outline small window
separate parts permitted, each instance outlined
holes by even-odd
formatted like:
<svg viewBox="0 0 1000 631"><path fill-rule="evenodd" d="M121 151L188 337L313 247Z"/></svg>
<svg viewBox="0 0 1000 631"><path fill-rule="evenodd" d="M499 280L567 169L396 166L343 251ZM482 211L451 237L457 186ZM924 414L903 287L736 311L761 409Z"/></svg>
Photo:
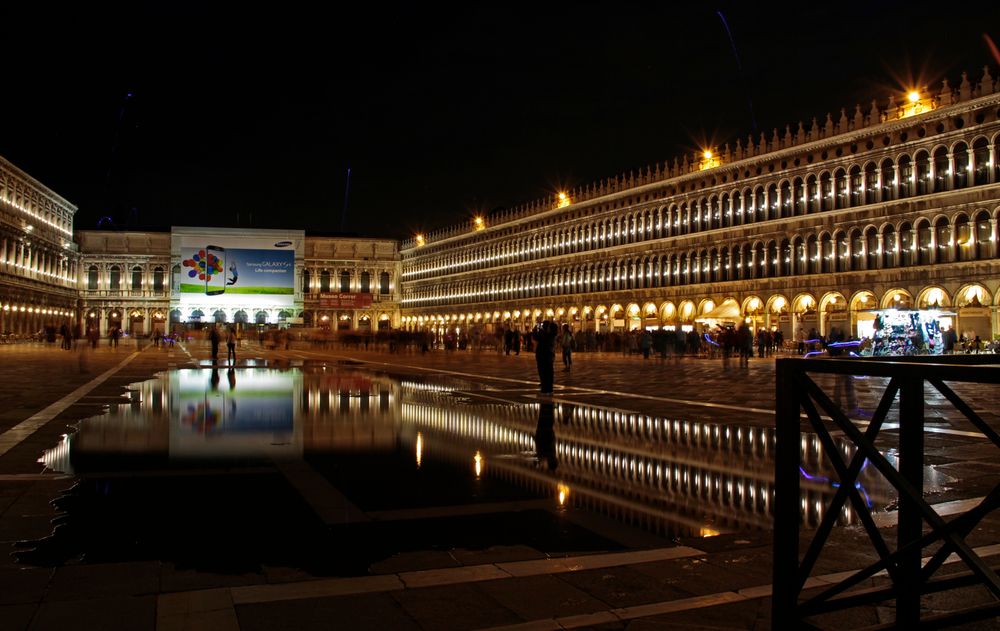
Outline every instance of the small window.
<svg viewBox="0 0 1000 631"><path fill-rule="evenodd" d="M98 289L98 268L93 265L88 268L88 276L87 287L89 291L94 291Z"/></svg>

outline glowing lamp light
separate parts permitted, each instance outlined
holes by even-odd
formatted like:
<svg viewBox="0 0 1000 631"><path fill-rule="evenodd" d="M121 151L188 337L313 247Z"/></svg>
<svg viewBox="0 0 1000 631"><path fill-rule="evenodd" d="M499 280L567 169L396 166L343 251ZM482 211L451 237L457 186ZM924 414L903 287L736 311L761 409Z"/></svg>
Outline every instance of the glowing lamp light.
<svg viewBox="0 0 1000 631"><path fill-rule="evenodd" d="M571 200L568 195L564 192L560 192L558 195L558 200L557 207L562 208L571 205Z"/></svg>
<svg viewBox="0 0 1000 631"><path fill-rule="evenodd" d="M908 94L908 99L911 103L915 103L919 102L920 98L920 94L916 91L910 91Z"/></svg>
<svg viewBox="0 0 1000 631"><path fill-rule="evenodd" d="M705 149L702 154L702 159L699 163L699 170L705 170L717 167L721 165L721 161L719 157L714 154L711 150Z"/></svg>
<svg viewBox="0 0 1000 631"><path fill-rule="evenodd" d="M416 438L416 465L419 470L422 462L423 438L422 433L418 432Z"/></svg>
<svg viewBox="0 0 1000 631"><path fill-rule="evenodd" d="M480 451L477 450L473 459L474 463L475 473L476 479L480 479L482 473L483 463L483 458Z"/></svg>
<svg viewBox="0 0 1000 631"><path fill-rule="evenodd" d="M425 243L425 239L423 235L422 234L418 234L416 235L415 236L415 240L418 247L424 245Z"/></svg>
<svg viewBox="0 0 1000 631"><path fill-rule="evenodd" d="M485 229L485 222L484 218L480 216L476 216L474 219L474 227L477 231Z"/></svg>
<svg viewBox="0 0 1000 631"><path fill-rule="evenodd" d="M565 507L570 495L570 489L568 485L561 483L557 483L557 499L559 507Z"/></svg>

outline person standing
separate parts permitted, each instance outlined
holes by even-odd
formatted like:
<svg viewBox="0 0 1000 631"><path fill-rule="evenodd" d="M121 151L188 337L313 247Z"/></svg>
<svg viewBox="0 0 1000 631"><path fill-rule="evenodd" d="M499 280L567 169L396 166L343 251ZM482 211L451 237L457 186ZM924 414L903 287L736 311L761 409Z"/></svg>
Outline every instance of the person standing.
<svg viewBox="0 0 1000 631"><path fill-rule="evenodd" d="M209 337L211 349L211 359L213 364L217 363L218 352L221 339L217 326L213 325L209 333Z"/></svg>
<svg viewBox="0 0 1000 631"><path fill-rule="evenodd" d="M235 350L237 342L237 335L234 327L230 326L228 329L226 342L227 346L227 361L230 366L235 365L236 359L236 352Z"/></svg>
<svg viewBox="0 0 1000 631"><path fill-rule="evenodd" d="M532 334L536 362L540 383L540 392L544 395L552 395L554 387L554 357L556 338L558 331L558 326L549 319L539 324Z"/></svg>
<svg viewBox="0 0 1000 631"><path fill-rule="evenodd" d="M568 324L564 324L561 336L560 337L560 344L562 351L562 358L565 370L570 370L572 365L572 352L575 346L575 340Z"/></svg>

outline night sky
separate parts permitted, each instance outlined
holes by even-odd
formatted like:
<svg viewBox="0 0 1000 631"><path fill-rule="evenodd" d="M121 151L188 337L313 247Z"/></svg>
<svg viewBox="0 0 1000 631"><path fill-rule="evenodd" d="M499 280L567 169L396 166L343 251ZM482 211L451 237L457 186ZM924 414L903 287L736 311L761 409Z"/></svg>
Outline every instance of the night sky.
<svg viewBox="0 0 1000 631"><path fill-rule="evenodd" d="M231 4L229 11L182 2L126 5L99 13L28 3L34 8L0 8L0 45L3 51L0 154L78 206L77 229L165 229L172 225L229 226L303 229L310 233L402 238L540 197L740 137L817 118L878 99L918 83L939 88L942 77L956 85L964 69L978 82L985 64L1000 75L982 34L1000 43L1000 7L996 3L888 2L772 4L766 3L608 3L495 3L455 8L422 3L344 8L330 3L330 16L304 4L274 3L264 12L251 11L252 3ZM344 188L351 168L347 213Z"/></svg>

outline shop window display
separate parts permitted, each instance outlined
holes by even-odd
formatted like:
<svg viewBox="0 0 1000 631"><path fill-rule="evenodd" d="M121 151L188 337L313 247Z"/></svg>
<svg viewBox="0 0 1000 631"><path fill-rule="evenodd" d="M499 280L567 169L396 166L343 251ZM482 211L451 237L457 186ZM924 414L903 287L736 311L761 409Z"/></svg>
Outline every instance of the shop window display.
<svg viewBox="0 0 1000 631"><path fill-rule="evenodd" d="M928 354L941 354L944 350L942 320L947 324L955 314L948 312L929 310L904 310L889 309L876 311L871 341L863 354L875 356L913 355Z"/></svg>

